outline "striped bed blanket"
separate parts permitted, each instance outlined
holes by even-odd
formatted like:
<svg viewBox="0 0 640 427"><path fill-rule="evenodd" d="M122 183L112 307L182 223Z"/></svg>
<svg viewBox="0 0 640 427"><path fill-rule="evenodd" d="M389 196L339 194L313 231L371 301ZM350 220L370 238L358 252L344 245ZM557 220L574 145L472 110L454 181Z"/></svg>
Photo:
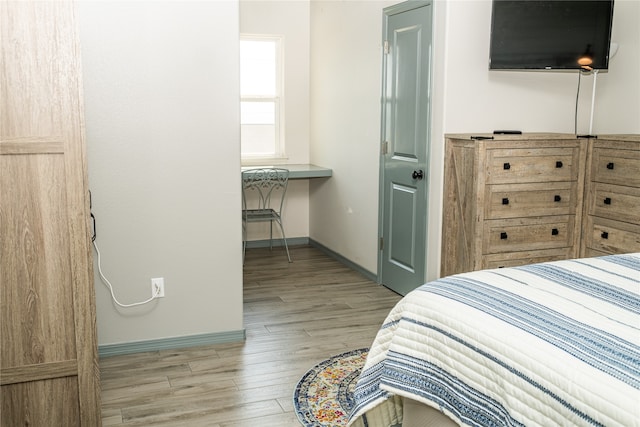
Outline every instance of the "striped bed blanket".
<svg viewBox="0 0 640 427"><path fill-rule="evenodd" d="M410 398L437 409L461 425L476 426L640 426L640 253L542 263L525 266L472 272L447 277L425 284L404 297L388 315L372 346L355 391L355 404L350 421L352 426L387 427L402 421L402 398Z"/></svg>

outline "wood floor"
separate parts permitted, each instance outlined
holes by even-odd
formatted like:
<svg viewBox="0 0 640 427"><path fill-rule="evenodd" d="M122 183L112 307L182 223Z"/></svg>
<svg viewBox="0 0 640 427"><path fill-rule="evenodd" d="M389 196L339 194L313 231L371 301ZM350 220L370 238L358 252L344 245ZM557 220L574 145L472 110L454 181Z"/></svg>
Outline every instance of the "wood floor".
<svg viewBox="0 0 640 427"><path fill-rule="evenodd" d="M160 351L102 358L100 362L102 383L102 415L104 425L149 426L275 427L300 426L293 409L292 397L295 384L308 369L329 356L353 349L369 346L386 315L400 298L397 294L372 282L314 248L303 246L290 248L294 263L288 264L283 249L248 249L244 269L244 323L248 337L244 343L224 344L171 351Z"/></svg>

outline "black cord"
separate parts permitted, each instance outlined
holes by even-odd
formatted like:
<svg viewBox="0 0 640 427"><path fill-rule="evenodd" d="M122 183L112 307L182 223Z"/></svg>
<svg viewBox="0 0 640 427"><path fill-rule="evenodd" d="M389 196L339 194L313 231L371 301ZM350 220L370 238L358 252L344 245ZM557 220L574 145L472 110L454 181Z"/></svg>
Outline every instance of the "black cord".
<svg viewBox="0 0 640 427"><path fill-rule="evenodd" d="M91 239L92 242L95 242L97 234L96 233L96 219L93 213L92 212L92 194L90 190L89 191L90 211L90 216L92 221L93 229L93 233Z"/></svg>
<svg viewBox="0 0 640 427"><path fill-rule="evenodd" d="M97 236L96 229L96 220L94 214L90 212L90 216L92 220L93 228L93 233L91 239L92 243L93 242L95 241Z"/></svg>
<svg viewBox="0 0 640 427"><path fill-rule="evenodd" d="M574 132L577 136L577 131L578 111L578 105L580 89L581 82L581 78L582 70L578 70L578 80L576 98L575 104L574 123Z"/></svg>

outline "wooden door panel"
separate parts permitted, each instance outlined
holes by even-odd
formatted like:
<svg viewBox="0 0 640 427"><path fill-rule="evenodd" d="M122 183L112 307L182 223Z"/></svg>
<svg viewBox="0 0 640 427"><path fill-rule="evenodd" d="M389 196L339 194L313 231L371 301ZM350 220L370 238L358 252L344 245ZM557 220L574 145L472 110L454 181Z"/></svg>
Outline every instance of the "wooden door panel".
<svg viewBox="0 0 640 427"><path fill-rule="evenodd" d="M76 377L65 377L42 381L21 383L3 386L1 407L3 420L11 420L12 426L24 426L41 427L60 426L71 427L80 426L79 408L77 396L78 392Z"/></svg>
<svg viewBox="0 0 640 427"><path fill-rule="evenodd" d="M76 359L76 353L72 295L69 232L66 220L68 216L66 198L65 174L63 154L0 155L1 181L7 185L2 191L3 211L3 219L0 231L2 237L3 280L2 293L3 308L2 319L2 333L4 337L19 337L12 340L12 345L3 345L0 351L2 368L65 360Z"/></svg>
<svg viewBox="0 0 640 427"><path fill-rule="evenodd" d="M69 30L71 1L63 5L55 4L60 2L24 2L18 6L16 1L8 3L3 1L0 5L2 18L1 35L6 42L2 44L1 61L12 65L3 68L4 74L2 84L2 137L10 136L61 135L68 120L73 120L73 116L64 117L69 110L70 95L68 91L71 85L78 87L76 77L78 73L75 59L76 53L73 42L74 32ZM30 23L37 23L37 32ZM80 93L70 94L77 98Z"/></svg>
<svg viewBox="0 0 640 427"><path fill-rule="evenodd" d="M0 261L1 343L0 347L1 425L62 426L101 426L95 318L95 302L91 256L81 79L81 59L75 19L75 7L72 1L0 1Z"/></svg>

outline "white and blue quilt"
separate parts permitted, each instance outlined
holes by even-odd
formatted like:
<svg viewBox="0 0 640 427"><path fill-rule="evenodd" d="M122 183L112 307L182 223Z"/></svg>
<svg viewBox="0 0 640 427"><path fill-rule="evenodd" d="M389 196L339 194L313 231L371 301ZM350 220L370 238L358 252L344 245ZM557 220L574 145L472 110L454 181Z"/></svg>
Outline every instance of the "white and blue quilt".
<svg viewBox="0 0 640 427"><path fill-rule="evenodd" d="M389 314L376 337L355 391L355 405L349 424L355 426L386 427L402 421L402 398L410 398L439 410L461 425L476 426L640 426L640 253L561 261L508 268L478 271L446 277L423 285L403 298Z"/></svg>

